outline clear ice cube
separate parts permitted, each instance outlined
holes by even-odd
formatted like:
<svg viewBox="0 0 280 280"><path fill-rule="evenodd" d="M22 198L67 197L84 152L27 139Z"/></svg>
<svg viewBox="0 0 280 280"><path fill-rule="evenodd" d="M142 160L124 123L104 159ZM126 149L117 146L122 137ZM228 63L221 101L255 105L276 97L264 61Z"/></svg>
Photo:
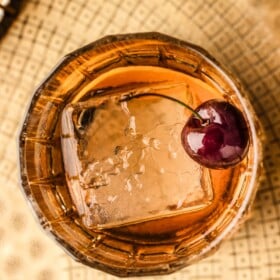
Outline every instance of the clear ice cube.
<svg viewBox="0 0 280 280"><path fill-rule="evenodd" d="M163 98L147 97L120 102L122 94L94 96L85 101L67 105L62 113L61 130L62 151L67 183L74 204L86 227L91 228L95 227L106 228L130 224L179 214L201 209L210 204L213 198L211 180L208 169L202 167L191 159L185 152L181 144L181 131L189 113L182 105ZM179 99L185 95L185 90L180 87L175 91ZM187 97L188 104L192 102L191 97Z"/></svg>

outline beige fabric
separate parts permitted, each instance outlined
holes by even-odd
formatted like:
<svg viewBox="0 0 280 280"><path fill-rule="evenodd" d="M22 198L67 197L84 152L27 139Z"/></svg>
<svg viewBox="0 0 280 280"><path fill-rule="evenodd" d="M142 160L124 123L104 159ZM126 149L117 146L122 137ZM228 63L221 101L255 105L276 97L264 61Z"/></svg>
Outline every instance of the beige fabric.
<svg viewBox="0 0 280 280"><path fill-rule="evenodd" d="M32 0L27 3L20 15L0 43L0 208L0 280L10 280L33 279L37 280L68 279L83 280L96 279L107 280L116 278L99 271L88 268L74 261L64 253L62 249L42 231L36 222L19 188L17 157L17 139L18 131L34 89L63 55L89 42L108 34L147 31L158 31L199 44L208 50L237 74L252 98L252 102L264 126L268 140L265 150L265 163L267 178L261 186L254 204L252 218L229 240L224 243L222 247L214 256L174 274L163 277L149 277L145 279L210 279L240 279L244 280L263 279L280 279L280 133L280 28L280 1L244 0L165 0L113 0L109 1L97 0L79 0L75 1L61 0Z"/></svg>

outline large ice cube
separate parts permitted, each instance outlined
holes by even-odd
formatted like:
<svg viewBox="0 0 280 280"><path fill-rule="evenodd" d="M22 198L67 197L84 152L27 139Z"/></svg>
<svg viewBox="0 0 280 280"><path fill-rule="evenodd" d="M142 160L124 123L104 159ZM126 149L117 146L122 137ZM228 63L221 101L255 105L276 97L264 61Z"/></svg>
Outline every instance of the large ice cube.
<svg viewBox="0 0 280 280"><path fill-rule="evenodd" d="M67 182L73 201L86 227L111 227L140 222L178 214L201 209L211 203L213 196L210 176L208 170L195 162L186 154L181 144L181 131L189 113L182 105L163 98L155 97L146 97L120 102L121 95L94 96L85 101L66 106L62 114L62 123L61 127L63 159ZM177 90L178 99L182 93L181 90Z"/></svg>

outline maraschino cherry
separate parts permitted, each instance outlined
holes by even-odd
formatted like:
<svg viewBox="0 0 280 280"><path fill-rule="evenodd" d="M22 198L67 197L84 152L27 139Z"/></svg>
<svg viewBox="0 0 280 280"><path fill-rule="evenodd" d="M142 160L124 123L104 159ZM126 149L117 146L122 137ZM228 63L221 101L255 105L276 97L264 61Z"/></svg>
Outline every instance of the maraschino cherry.
<svg viewBox="0 0 280 280"><path fill-rule="evenodd" d="M182 130L181 135L181 139L183 147L187 154L194 160L203 166L214 169L224 169L235 165L241 162L247 154L249 146L249 135L247 123L243 115L239 109L230 103L223 100L211 99L203 103L197 108L195 110L185 103L170 96L157 93L143 93L139 94L125 96L121 101L121 102L136 98L139 98L149 96L155 96L171 100L182 105L193 113L187 121Z"/></svg>
<svg viewBox="0 0 280 280"><path fill-rule="evenodd" d="M249 143L249 136L247 124L240 110L228 102L221 100L212 99L203 103L195 110L196 114L192 114L186 123L181 133L182 145L189 156L202 165L210 168L221 169L236 165L245 157L248 151Z"/></svg>

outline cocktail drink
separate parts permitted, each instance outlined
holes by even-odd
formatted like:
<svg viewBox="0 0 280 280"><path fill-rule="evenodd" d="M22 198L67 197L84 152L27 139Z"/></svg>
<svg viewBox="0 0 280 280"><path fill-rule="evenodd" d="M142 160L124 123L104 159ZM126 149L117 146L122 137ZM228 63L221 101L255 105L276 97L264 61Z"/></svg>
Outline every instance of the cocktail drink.
<svg viewBox="0 0 280 280"><path fill-rule="evenodd" d="M238 83L206 52L198 47L158 33L144 33L106 37L67 56L36 91L26 118L20 138L21 171L23 187L43 227L52 233L70 254L85 264L119 276L162 274L172 272L197 261L215 250L220 243L246 218L256 191L261 157L260 134L257 121L249 103Z"/></svg>

